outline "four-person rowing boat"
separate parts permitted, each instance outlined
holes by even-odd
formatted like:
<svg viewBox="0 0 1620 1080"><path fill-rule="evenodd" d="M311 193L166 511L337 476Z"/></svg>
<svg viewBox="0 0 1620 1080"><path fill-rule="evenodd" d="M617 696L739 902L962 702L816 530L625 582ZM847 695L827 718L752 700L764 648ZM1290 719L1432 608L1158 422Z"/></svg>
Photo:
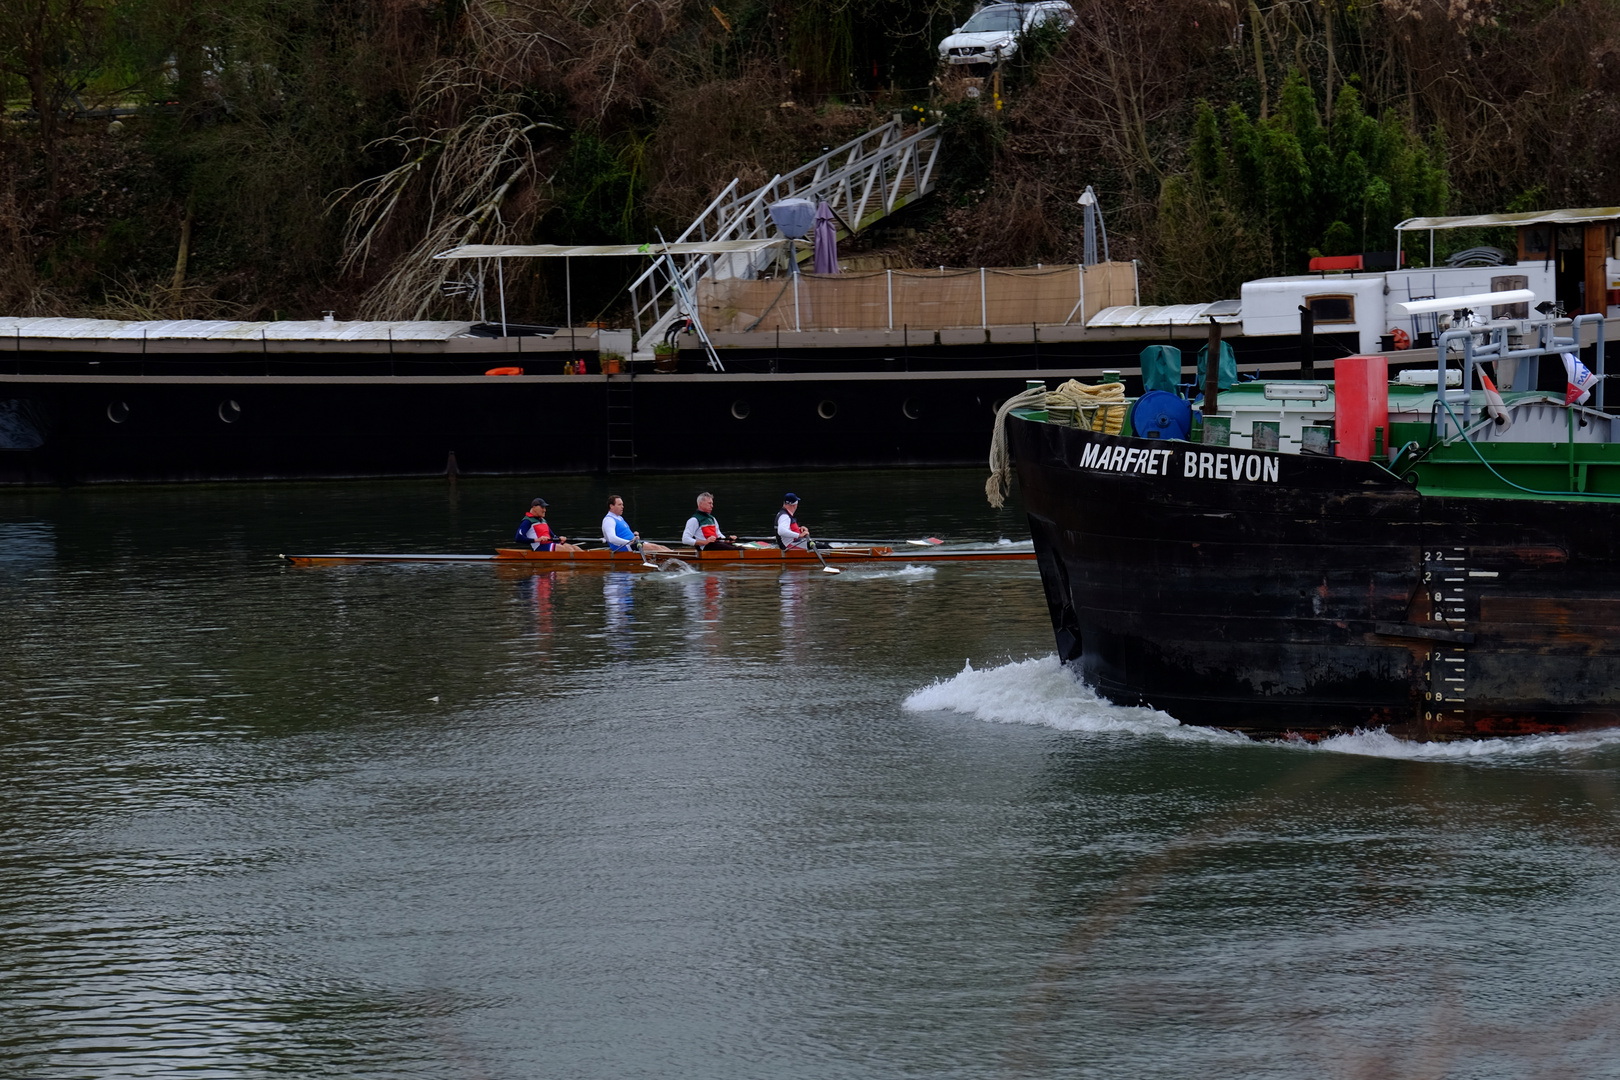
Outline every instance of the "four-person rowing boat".
<svg viewBox="0 0 1620 1080"><path fill-rule="evenodd" d="M497 548L493 555L350 553L283 555L284 560L299 566L371 562L420 563L484 562L625 570L661 569L675 559L694 567L778 566L818 566L817 553L829 563L925 562L938 563L1033 560L1033 549L1027 545L939 545L898 551L889 545L830 545L811 549L745 544L728 550L701 550L677 547L644 556L636 551L615 551L607 547L578 550L531 550L520 548Z"/></svg>

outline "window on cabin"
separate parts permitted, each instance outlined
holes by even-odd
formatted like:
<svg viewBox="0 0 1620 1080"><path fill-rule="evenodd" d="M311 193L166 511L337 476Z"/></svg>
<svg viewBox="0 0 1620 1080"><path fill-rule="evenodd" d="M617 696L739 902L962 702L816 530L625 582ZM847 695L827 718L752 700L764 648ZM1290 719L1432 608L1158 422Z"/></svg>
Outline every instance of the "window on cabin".
<svg viewBox="0 0 1620 1080"><path fill-rule="evenodd" d="M1551 229L1546 225L1522 226L1519 231L1520 243L1519 259L1525 261L1535 258L1547 259L1550 255L1551 243Z"/></svg>
<svg viewBox="0 0 1620 1080"><path fill-rule="evenodd" d="M1522 320L1530 318L1528 301L1516 304L1492 305L1490 319L1518 319ZM1528 277L1524 275L1504 275L1491 278L1491 292L1498 292L1524 289L1528 289Z"/></svg>
<svg viewBox="0 0 1620 1080"><path fill-rule="evenodd" d="M1313 315L1313 320L1316 325L1329 324L1355 324L1354 297L1349 295L1308 296L1306 303Z"/></svg>

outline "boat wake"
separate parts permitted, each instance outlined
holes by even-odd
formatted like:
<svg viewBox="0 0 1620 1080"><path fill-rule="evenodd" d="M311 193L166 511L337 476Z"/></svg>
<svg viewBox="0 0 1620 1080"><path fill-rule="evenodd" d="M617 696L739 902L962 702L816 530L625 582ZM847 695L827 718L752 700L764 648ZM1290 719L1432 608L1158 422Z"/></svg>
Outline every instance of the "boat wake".
<svg viewBox="0 0 1620 1080"><path fill-rule="evenodd" d="M1244 737L1223 731L1183 726L1166 714L1151 709L1118 707L1104 700L1060 664L1054 654L979 670L969 662L960 673L911 693L901 707L910 712L952 711L995 723L1044 726L1066 731L1131 733L1202 742L1245 742Z"/></svg>
<svg viewBox="0 0 1620 1080"><path fill-rule="evenodd" d="M1139 734L1182 740L1407 760L1474 762L1511 762L1620 747L1620 729L1561 735L1545 735L1423 743L1398 739L1382 729L1356 732L1311 742L1300 739L1261 742L1236 733L1182 725L1166 713L1151 709L1113 706L1061 665L1054 654L978 670L968 663L960 673L911 693L902 704L907 712L949 711L964 714L986 722L1043 726L1065 731Z"/></svg>
<svg viewBox="0 0 1620 1080"><path fill-rule="evenodd" d="M925 579L935 576L937 568L933 566L912 564L902 568L890 569L868 569L853 567L842 567L844 580Z"/></svg>
<svg viewBox="0 0 1620 1080"><path fill-rule="evenodd" d="M1507 762L1578 752L1588 752L1620 746L1620 729L1556 735L1532 735L1493 739L1471 739L1448 742L1412 742L1395 738L1381 729L1326 738L1314 744L1294 740L1283 744L1323 752L1406 760Z"/></svg>

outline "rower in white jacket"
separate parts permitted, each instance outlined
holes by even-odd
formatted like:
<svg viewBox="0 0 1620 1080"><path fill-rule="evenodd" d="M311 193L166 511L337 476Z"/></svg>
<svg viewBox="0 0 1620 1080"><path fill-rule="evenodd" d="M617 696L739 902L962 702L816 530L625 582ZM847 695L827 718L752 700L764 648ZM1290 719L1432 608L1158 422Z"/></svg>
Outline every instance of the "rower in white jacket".
<svg viewBox="0 0 1620 1080"><path fill-rule="evenodd" d="M779 545L785 549L806 547L810 536L809 530L796 522L796 512L799 499L794 493L787 493L784 498L783 504L776 517L775 530Z"/></svg>
<svg viewBox="0 0 1620 1080"><path fill-rule="evenodd" d="M711 493L705 492L697 496L697 512L687 521L681 543L695 548L700 552L707 549L722 550L734 550L736 537L724 533L713 513L714 499Z"/></svg>

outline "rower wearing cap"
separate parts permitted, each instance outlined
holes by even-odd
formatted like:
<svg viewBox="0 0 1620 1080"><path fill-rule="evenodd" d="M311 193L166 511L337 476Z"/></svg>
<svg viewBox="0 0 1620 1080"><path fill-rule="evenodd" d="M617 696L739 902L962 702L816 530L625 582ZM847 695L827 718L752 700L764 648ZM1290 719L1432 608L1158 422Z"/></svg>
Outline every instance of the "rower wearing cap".
<svg viewBox="0 0 1620 1080"><path fill-rule="evenodd" d="M545 520L548 504L543 498L534 498L529 510L519 524L516 533L516 540L526 543L535 551L581 551L579 546L567 543L567 538L555 534Z"/></svg>
<svg viewBox="0 0 1620 1080"><path fill-rule="evenodd" d="M800 500L796 494L790 492L785 495L782 506L776 517L775 530L778 543L784 549L806 547L810 537L809 530L796 521L796 511Z"/></svg>

